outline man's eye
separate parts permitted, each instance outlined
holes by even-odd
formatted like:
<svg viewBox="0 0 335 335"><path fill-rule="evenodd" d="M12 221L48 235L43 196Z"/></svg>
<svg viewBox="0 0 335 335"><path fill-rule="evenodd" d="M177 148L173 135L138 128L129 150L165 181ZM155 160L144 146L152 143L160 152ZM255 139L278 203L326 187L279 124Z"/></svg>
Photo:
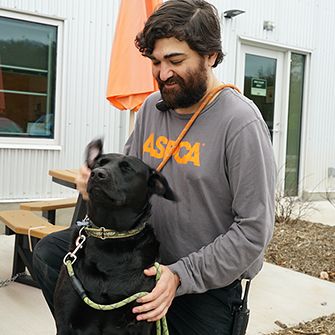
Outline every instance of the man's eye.
<svg viewBox="0 0 335 335"><path fill-rule="evenodd" d="M175 60L170 62L172 63L170 64L176 65L180 64L184 61L180 60Z"/></svg>

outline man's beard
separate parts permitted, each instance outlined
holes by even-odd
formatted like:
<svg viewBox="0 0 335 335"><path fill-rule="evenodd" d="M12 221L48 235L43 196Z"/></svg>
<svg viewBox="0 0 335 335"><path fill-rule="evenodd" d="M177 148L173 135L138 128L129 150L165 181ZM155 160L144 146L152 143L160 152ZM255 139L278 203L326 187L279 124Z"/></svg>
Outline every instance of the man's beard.
<svg viewBox="0 0 335 335"><path fill-rule="evenodd" d="M176 74L172 77L165 81L160 80L158 76L157 80L162 97L169 107L173 109L180 108L186 108L191 106L195 104L200 101L205 94L207 90L207 73L203 62L201 60L196 70L187 73L186 77L184 79ZM168 89L165 88L165 84L170 84L175 83L178 85L174 88Z"/></svg>

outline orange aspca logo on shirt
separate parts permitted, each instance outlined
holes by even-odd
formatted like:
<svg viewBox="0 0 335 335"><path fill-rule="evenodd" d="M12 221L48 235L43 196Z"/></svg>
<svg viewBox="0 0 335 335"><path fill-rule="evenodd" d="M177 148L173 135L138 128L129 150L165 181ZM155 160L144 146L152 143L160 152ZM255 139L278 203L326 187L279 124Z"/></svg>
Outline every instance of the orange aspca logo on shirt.
<svg viewBox="0 0 335 335"><path fill-rule="evenodd" d="M170 140L164 136L158 136L155 141L155 133L151 133L144 143L143 148L143 153L148 153L152 157L159 159L163 159L164 157L170 150L175 144L175 140ZM200 166L200 144L201 143L197 142L192 145L187 141L181 141L177 149L173 155L173 157L178 164L185 164L192 163L196 166Z"/></svg>

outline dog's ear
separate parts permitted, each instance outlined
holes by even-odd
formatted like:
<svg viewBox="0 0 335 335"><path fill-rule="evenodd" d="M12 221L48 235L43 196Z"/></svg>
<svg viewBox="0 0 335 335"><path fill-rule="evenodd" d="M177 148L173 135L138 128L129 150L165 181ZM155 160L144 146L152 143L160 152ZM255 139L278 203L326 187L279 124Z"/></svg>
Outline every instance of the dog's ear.
<svg viewBox="0 0 335 335"><path fill-rule="evenodd" d="M152 168L151 173L151 174L149 178L148 184L152 194L156 194L165 198L169 200L176 201L178 200L177 197L170 187L166 179L162 174L157 171L153 169Z"/></svg>
<svg viewBox="0 0 335 335"><path fill-rule="evenodd" d="M92 169L96 160L102 155L103 141L101 138L91 141L87 146L86 149L86 163L89 168Z"/></svg>

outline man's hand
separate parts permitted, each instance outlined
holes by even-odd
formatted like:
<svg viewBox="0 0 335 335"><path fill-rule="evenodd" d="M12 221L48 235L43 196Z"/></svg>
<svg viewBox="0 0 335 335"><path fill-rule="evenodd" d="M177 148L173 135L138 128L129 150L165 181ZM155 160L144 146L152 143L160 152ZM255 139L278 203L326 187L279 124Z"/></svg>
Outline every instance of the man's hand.
<svg viewBox="0 0 335 335"><path fill-rule="evenodd" d="M175 296L178 287L180 283L180 279L177 274L172 273L168 267L161 265L160 268L161 272L161 276L154 289L150 293L136 301L143 304L134 308L133 309L133 313L139 313L136 320L146 320L150 322L156 321L160 319L165 316ZM146 276L156 276L156 267L152 267L143 271Z"/></svg>
<svg viewBox="0 0 335 335"><path fill-rule="evenodd" d="M89 196L87 192L87 185L89 177L90 177L91 171L87 166L88 165L82 165L80 168L79 173L75 181L77 190L81 193L84 200L88 200Z"/></svg>

